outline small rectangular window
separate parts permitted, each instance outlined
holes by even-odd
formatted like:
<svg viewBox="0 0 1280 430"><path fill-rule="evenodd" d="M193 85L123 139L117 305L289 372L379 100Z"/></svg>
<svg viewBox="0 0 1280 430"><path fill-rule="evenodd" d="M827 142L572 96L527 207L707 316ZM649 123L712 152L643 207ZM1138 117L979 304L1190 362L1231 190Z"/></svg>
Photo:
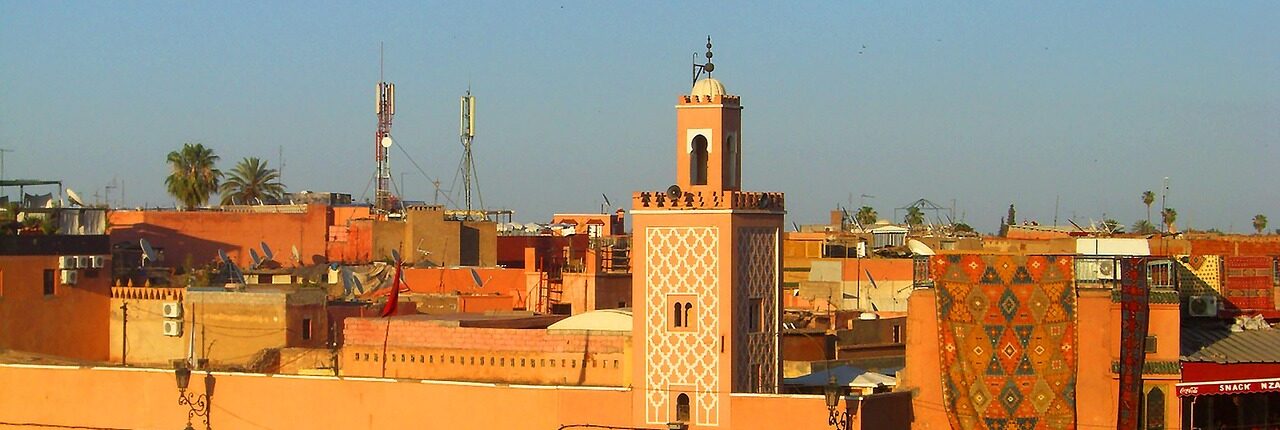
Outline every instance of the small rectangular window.
<svg viewBox="0 0 1280 430"><path fill-rule="evenodd" d="M896 325L896 324L892 326L892 343L902 343L902 329L901 325Z"/></svg>
<svg viewBox="0 0 1280 430"><path fill-rule="evenodd" d="M301 325L301 335L303 340L310 340L312 337L312 319L308 318L303 318Z"/></svg>
<svg viewBox="0 0 1280 430"><path fill-rule="evenodd" d="M763 300L759 298L749 299L748 312L749 310L748 320L748 326L749 332L760 332L762 327L764 326L763 317L764 313L763 306Z"/></svg>
<svg viewBox="0 0 1280 430"><path fill-rule="evenodd" d="M52 269L46 269L43 273L43 294L46 296L51 296L55 294L55 288L57 271Z"/></svg>
<svg viewBox="0 0 1280 430"><path fill-rule="evenodd" d="M1152 354L1156 353L1157 349L1157 338L1154 334L1146 337L1144 343L1144 350L1146 354Z"/></svg>

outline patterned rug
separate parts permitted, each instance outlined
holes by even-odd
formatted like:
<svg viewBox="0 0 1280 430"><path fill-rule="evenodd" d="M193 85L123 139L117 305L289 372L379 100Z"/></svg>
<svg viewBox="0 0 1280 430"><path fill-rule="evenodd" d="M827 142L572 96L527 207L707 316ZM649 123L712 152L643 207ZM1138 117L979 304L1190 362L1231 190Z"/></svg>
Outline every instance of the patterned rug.
<svg viewBox="0 0 1280 430"><path fill-rule="evenodd" d="M1148 331L1149 313L1149 301L1147 283L1147 262L1145 258L1125 258L1120 261L1121 277L1120 287L1121 331L1119 370L1119 402L1117 429L1139 429L1141 393L1143 388L1142 371L1145 359L1145 340Z"/></svg>
<svg viewBox="0 0 1280 430"><path fill-rule="evenodd" d="M1073 258L1056 256L1009 256L951 255L931 257L931 271L935 276L941 357L941 373L945 405L952 429L1067 429L1075 427L1076 321L1076 296L1073 279Z"/></svg>

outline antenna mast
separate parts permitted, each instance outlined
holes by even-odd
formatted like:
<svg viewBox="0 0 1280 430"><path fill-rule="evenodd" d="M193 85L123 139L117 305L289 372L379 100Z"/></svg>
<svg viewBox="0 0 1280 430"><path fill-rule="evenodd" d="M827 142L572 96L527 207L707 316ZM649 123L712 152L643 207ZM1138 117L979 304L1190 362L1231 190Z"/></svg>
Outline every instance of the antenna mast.
<svg viewBox="0 0 1280 430"><path fill-rule="evenodd" d="M471 219L473 207L472 200L473 189L482 211L483 209L483 200L480 193L475 163L472 151L472 145L475 134L475 97L471 95L470 88L460 100L460 138L463 149L463 156L460 167L463 184L464 201L467 219Z"/></svg>
<svg viewBox="0 0 1280 430"><path fill-rule="evenodd" d="M395 111L395 89L394 84L383 81L383 65L382 46L380 43L380 77L377 86L377 97L376 112L378 121L375 136L376 185L375 198L375 205L378 210L389 213L393 208L395 203L395 198L392 194L389 186L391 175L388 157L388 150L393 142L390 136L393 118Z"/></svg>

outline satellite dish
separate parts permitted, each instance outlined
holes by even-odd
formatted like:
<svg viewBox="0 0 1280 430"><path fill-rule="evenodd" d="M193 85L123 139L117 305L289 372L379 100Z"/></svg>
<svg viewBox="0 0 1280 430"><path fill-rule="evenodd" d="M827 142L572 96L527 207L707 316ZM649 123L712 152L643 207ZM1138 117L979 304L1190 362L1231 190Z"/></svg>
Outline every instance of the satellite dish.
<svg viewBox="0 0 1280 430"><path fill-rule="evenodd" d="M393 145L393 141L390 136L384 136L380 141L380 145L384 148L389 148Z"/></svg>
<svg viewBox="0 0 1280 430"><path fill-rule="evenodd" d="M272 251L265 241L259 243L263 251L263 256L266 261L274 260L274 256Z"/></svg>
<svg viewBox="0 0 1280 430"><path fill-rule="evenodd" d="M350 296L353 290L357 291L362 294L364 293L363 287L352 271L349 267L343 266L341 269L341 274L344 285L344 294Z"/></svg>
<svg viewBox="0 0 1280 430"><path fill-rule="evenodd" d="M300 263L301 259L300 253L296 245L292 245L291 250L292 258L295 263Z"/></svg>
<svg viewBox="0 0 1280 430"><path fill-rule="evenodd" d="M74 192L71 188L66 188L67 197L70 203L77 206L83 207L85 206L82 200L78 194Z"/></svg>
<svg viewBox="0 0 1280 430"><path fill-rule="evenodd" d="M158 261L158 257L155 251L147 240L144 238L140 240L140 245L142 249L143 253L143 264L145 265L147 261L153 262Z"/></svg>
<svg viewBox="0 0 1280 430"><path fill-rule="evenodd" d="M924 256L932 256L937 254L931 248L922 242L915 239L910 239L907 243L908 249L914 254Z"/></svg>
<svg viewBox="0 0 1280 430"><path fill-rule="evenodd" d="M483 288L484 283L477 270L471 267L470 273L475 284L477 288Z"/></svg>
<svg viewBox="0 0 1280 430"><path fill-rule="evenodd" d="M396 249L392 249L391 252L393 261L396 265L401 263L401 257L400 252Z"/></svg>
<svg viewBox="0 0 1280 430"><path fill-rule="evenodd" d="M762 194L758 201L757 206L762 209L767 208L772 205L772 198L767 194Z"/></svg>
<svg viewBox="0 0 1280 430"><path fill-rule="evenodd" d="M239 269L235 264L222 249L218 249L218 254L224 265L228 277L228 281L234 283L244 284L243 276Z"/></svg>
<svg viewBox="0 0 1280 430"><path fill-rule="evenodd" d="M666 189L666 193L669 198L673 200L680 198L683 193L681 189L678 185L672 185Z"/></svg>
<svg viewBox="0 0 1280 430"><path fill-rule="evenodd" d="M251 248L250 247L249 251L251 258L253 261L253 265L251 266L251 270L259 267L263 262L263 261L255 249Z"/></svg>

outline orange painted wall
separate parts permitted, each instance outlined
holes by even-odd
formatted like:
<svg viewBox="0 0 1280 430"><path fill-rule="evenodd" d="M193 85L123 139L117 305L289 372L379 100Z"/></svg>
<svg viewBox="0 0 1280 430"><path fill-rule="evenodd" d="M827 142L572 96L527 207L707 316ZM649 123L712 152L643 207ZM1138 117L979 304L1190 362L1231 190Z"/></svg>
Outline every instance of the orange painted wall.
<svg viewBox="0 0 1280 430"><path fill-rule="evenodd" d="M90 360L106 360L108 356L108 308L110 304L110 269L82 270L77 285L63 285L58 280L58 256L0 256L0 348L4 348ZM54 294L46 297L43 292L45 269L53 269L55 278ZM111 267L109 260L103 266ZM96 276L90 277L90 272L96 272Z"/></svg>
<svg viewBox="0 0 1280 430"><path fill-rule="evenodd" d="M275 253L275 260L286 266L291 266L291 246L298 246L303 263L309 263L318 258L325 259L328 230L328 211L325 205L308 205L305 213L247 213L212 211L138 211L134 210L114 211L109 213L111 243L135 242L144 237L154 246L166 249L164 266L179 267L187 264L189 255L191 264L202 265L218 261L218 249L225 250L230 257L243 267L247 267L251 262L248 249L255 249L261 254L260 243L265 241Z"/></svg>
<svg viewBox="0 0 1280 430"><path fill-rule="evenodd" d="M357 429L411 428L504 429L554 429L566 424L589 424L609 426L641 426L631 420L633 391L623 388L599 388L501 385L426 381L215 373L216 385L210 422L213 428L332 428ZM177 391L172 370L57 367L26 367L0 364L0 387L25 387L21 390L0 390L0 422L48 426L146 429L181 428L187 420L187 407L176 404ZM784 396L732 395L728 397L734 423L752 423L744 428L829 429L826 409L821 396ZM203 392L203 373L193 374L189 389ZM868 407L855 412L854 429L861 428L859 419L874 411Z"/></svg>
<svg viewBox="0 0 1280 430"><path fill-rule="evenodd" d="M936 316L936 292L930 288L913 290L908 300L908 315L906 329L906 366L899 376L897 389L913 392L912 408L914 415L913 429L921 430L936 429L950 430L950 425L944 408L940 364L939 332Z"/></svg>
<svg viewBox="0 0 1280 430"><path fill-rule="evenodd" d="M472 275L472 268L411 268L405 267L403 274L410 290L417 293L495 294L509 296L516 296L522 293L525 286L525 275L523 270L517 269L487 267L474 269L480 276L483 287L477 286Z"/></svg>

